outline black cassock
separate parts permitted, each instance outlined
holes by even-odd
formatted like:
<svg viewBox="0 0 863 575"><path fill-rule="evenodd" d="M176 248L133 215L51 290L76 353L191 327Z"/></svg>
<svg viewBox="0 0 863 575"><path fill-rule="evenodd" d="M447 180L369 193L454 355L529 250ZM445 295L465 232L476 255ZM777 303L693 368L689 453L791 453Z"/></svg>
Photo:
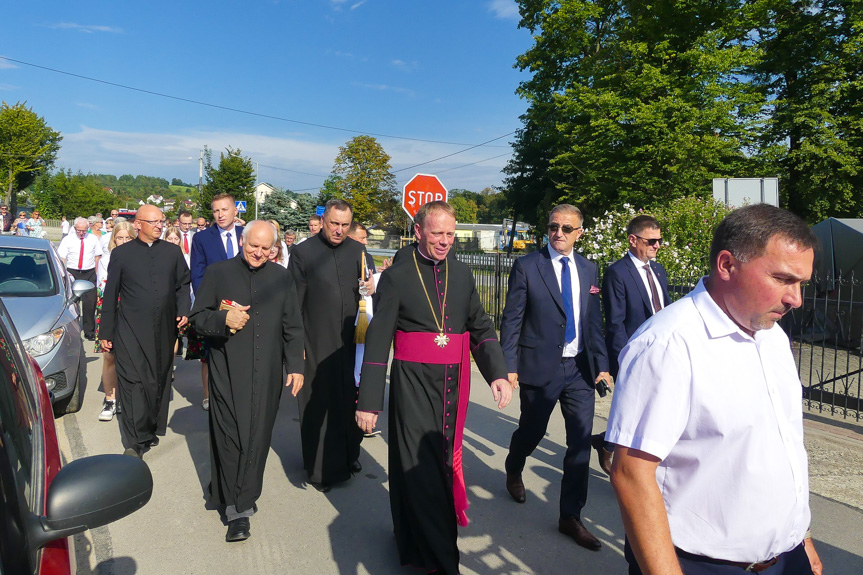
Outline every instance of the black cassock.
<svg viewBox="0 0 863 575"><path fill-rule="evenodd" d="M358 309L358 284L364 252L363 245L349 238L336 246L329 243L321 233L295 246L288 265L295 282L305 330L305 384L298 397L301 422L301 434L304 466L312 483L335 483L350 479L350 464L359 457L362 434L355 421L356 387L353 377L355 362L354 325Z"/></svg>
<svg viewBox="0 0 863 575"><path fill-rule="evenodd" d="M228 506L234 505L238 513L251 509L262 492L262 481L281 394L284 387L283 368L289 373L303 373L303 328L291 275L280 265L268 262L259 268L253 268L240 256L208 266L197 292L191 320L198 334L207 338L210 345L208 365L210 400L209 417L211 456L211 502ZM250 306L247 312L250 318L243 328L231 335L225 321L228 310L218 310L223 299Z"/></svg>
<svg viewBox="0 0 863 575"><path fill-rule="evenodd" d="M459 365L432 364L430 355L427 363L393 359L391 370L389 414L389 472L391 511L401 562L430 570L439 569L451 574L458 574L457 522L453 489L454 430L465 423L458 419ZM439 321L445 290L447 294L443 323L447 334L469 333L471 353L487 382L506 377L505 363L492 321L482 307L470 269L453 258L435 265L415 250L403 253L399 261L382 274L377 291L376 311L367 333L357 409L378 412L383 409L387 362L395 332L438 332L427 297L419 280L414 254ZM463 369L470 371L470 361Z"/></svg>
<svg viewBox="0 0 863 575"><path fill-rule="evenodd" d="M190 305L190 273L179 246L158 239L151 245L137 239L116 247L112 252L104 294L100 325L100 339L112 341L116 360L120 412L118 416L123 446L145 448L154 437L162 393L170 378L174 354L173 347L177 337L177 317L188 316Z"/></svg>

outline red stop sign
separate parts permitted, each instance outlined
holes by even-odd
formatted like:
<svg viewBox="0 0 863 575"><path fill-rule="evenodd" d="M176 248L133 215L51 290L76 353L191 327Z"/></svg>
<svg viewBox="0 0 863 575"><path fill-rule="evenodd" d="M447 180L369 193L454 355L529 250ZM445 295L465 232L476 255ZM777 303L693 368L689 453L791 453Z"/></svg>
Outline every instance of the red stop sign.
<svg viewBox="0 0 863 575"><path fill-rule="evenodd" d="M417 174L408 182L404 185L402 207L411 218L414 219L420 207L424 204L433 201L447 201L448 194L447 190L436 176L424 174Z"/></svg>

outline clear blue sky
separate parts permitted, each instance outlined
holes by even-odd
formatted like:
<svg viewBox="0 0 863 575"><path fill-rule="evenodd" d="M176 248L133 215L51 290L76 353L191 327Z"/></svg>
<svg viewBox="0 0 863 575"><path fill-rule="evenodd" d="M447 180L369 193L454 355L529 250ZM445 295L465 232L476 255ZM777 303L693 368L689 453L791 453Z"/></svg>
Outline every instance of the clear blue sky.
<svg viewBox="0 0 863 575"><path fill-rule="evenodd" d="M446 187L475 190L501 183L513 136L416 168L408 168L515 131L526 104L513 93L526 75L512 68L516 57L530 47L530 34L517 28L518 16L514 0L497 0L416 2L409 0L299 0L83 2L29 0L3 3L0 30L0 56L87 77L195 101L306 123L255 116L157 96L0 59L0 99L11 104L23 100L64 136L57 167L96 173L141 174L198 182L198 156L205 145L218 152L231 145L259 163L259 180L296 190L318 188L331 169L339 147L358 134L308 125L315 124L374 134L389 155L400 186L417 172L438 174Z"/></svg>

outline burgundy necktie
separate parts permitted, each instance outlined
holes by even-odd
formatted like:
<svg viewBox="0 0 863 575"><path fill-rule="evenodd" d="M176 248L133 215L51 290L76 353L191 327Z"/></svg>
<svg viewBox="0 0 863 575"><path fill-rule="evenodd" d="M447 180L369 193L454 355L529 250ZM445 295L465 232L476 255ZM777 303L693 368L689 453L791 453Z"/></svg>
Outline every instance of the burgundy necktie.
<svg viewBox="0 0 863 575"><path fill-rule="evenodd" d="M651 291L652 301L654 309L654 313L656 313L662 309L657 288L654 281L652 273L651 273L649 264L645 264L642 268L646 270L649 285Z"/></svg>

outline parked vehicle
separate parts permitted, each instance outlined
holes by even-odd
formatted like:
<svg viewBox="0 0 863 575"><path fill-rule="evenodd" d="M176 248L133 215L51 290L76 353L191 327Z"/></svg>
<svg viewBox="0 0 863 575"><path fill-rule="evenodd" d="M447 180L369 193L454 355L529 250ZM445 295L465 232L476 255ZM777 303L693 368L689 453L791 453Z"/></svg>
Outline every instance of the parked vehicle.
<svg viewBox="0 0 863 575"><path fill-rule="evenodd" d="M76 460L62 468L51 403L39 366L25 351L5 306L0 301L0 574L69 575L75 572L75 559L72 535L115 521L141 508L149 501L152 491L152 475L143 460L123 455L100 455Z"/></svg>
<svg viewBox="0 0 863 575"><path fill-rule="evenodd" d="M22 339L26 351L36 360L44 374L47 387L54 397L54 410L57 415L79 411L82 374L86 374L78 306L79 298L95 287L91 282L77 281L67 272L49 240L29 237L1 236L0 241L0 298L5 304Z"/></svg>

